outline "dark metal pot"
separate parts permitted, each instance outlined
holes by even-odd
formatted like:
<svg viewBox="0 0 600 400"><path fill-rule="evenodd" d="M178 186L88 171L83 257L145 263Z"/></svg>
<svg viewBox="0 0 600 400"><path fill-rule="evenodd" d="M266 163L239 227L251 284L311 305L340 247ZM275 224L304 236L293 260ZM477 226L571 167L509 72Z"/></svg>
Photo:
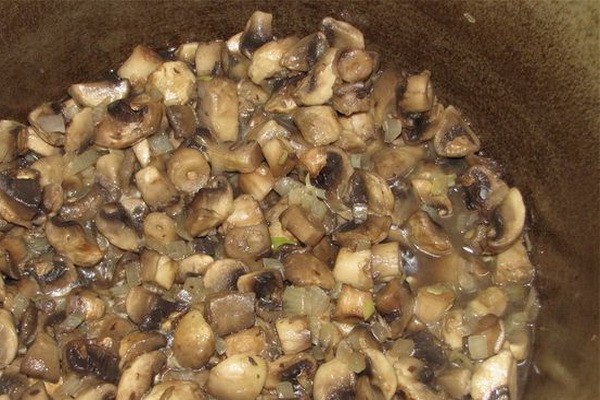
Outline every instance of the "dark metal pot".
<svg viewBox="0 0 600 400"><path fill-rule="evenodd" d="M503 2L463 1L458 2L352 1L92 1L14 1L0 0L0 118L25 119L26 111L41 102L61 98L69 83L97 79L125 58L135 44L143 43L159 48L191 39L225 38L242 29L248 16L257 8L274 13L276 32L287 33L315 30L321 18L328 15L348 20L364 31L368 44L383 54L386 61L408 70L431 69L438 90L449 103L454 103L470 116L487 152L504 164L512 182L523 190L532 215L530 223L538 269L537 283L543 300L534 359L539 373L531 373L526 399L599 399L599 328L599 160L599 29L600 3L583 0L575 2L551 1Z"/></svg>

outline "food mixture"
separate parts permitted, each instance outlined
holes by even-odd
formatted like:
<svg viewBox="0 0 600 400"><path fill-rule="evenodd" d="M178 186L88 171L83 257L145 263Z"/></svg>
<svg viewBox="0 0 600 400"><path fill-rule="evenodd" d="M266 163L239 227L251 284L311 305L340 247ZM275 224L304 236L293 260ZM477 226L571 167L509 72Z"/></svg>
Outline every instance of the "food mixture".
<svg viewBox="0 0 600 400"><path fill-rule="evenodd" d="M518 399L532 348L532 327L539 305L531 283L534 273L523 231L526 212L521 192L504 181L499 165L480 153L480 141L461 111L437 98L429 71L410 74L384 65L379 54L366 49L362 32L345 22L325 17L318 31L307 36L274 37L271 14L255 12L241 32L226 40L185 43L163 52L139 45L108 80L71 85L64 100L42 104L29 114L28 125L8 120L0 121L0 399L161 400L213 399L464 399L483 400Z"/></svg>

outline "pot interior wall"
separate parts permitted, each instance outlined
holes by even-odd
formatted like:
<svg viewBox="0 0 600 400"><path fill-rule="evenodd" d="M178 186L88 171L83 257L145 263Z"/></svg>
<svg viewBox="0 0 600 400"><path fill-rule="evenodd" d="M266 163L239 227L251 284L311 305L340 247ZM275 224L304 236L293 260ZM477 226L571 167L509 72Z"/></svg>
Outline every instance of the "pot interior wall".
<svg viewBox="0 0 600 400"><path fill-rule="evenodd" d="M135 44L142 43L159 48L189 40L223 39L241 30L248 16L256 9L273 12L276 31L282 34L315 30L321 18L328 15L347 20L363 30L369 45L380 51L387 62L409 70L430 69L441 96L463 110L484 142L485 151L504 164L510 182L522 188L531 211L531 234L536 249L534 259L539 268L538 283L544 305L539 322L535 363L540 372L531 374L526 399L598 399L598 270L599 266L598 171L599 128L598 123L598 4L589 0L575 3L525 2L352 2L330 1L257 2L159 1L150 2L105 0L68 2L0 2L1 23L0 62L0 118L25 119L26 111L43 101L60 99L70 83L98 79L125 58Z"/></svg>

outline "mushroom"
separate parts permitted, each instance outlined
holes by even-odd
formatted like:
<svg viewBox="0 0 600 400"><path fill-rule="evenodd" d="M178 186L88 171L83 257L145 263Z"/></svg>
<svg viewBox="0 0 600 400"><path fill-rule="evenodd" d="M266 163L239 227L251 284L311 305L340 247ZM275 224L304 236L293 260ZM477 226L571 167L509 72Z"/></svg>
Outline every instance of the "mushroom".
<svg viewBox="0 0 600 400"><path fill-rule="evenodd" d="M71 315L75 314L82 315L86 321L102 318L104 315L106 306L104 301L97 293L90 290L82 290L75 293L70 293L66 299L65 311L67 315Z"/></svg>
<svg viewBox="0 0 600 400"><path fill-rule="evenodd" d="M281 72L285 71L285 66L281 65L282 58L286 51L299 40L295 37L288 37L278 40L274 40L266 43L254 51L250 65L248 69L248 77L257 85L261 83L266 79L274 76Z"/></svg>
<svg viewBox="0 0 600 400"><path fill-rule="evenodd" d="M130 89L130 82L126 79L115 81L102 81L74 84L69 87L68 90L69 95L82 107L95 107L108 104L125 98L129 95Z"/></svg>
<svg viewBox="0 0 600 400"><path fill-rule="evenodd" d="M71 370L83 375L92 375L101 380L108 382L114 383L119 379L118 359L117 355L110 349L100 343L96 343L94 340L76 339L69 342L65 345L65 360Z"/></svg>
<svg viewBox="0 0 600 400"><path fill-rule="evenodd" d="M197 76L200 77L212 75L217 75L221 68L221 55L224 48L222 40L216 40L209 42L202 42L198 44L195 54L195 61L194 63Z"/></svg>
<svg viewBox="0 0 600 400"><path fill-rule="evenodd" d="M500 319L497 316L489 314L479 320L472 333L468 338L467 341L469 352L472 359L484 359L494 354L498 353L503 346L505 339L505 332L504 325Z"/></svg>
<svg viewBox="0 0 600 400"><path fill-rule="evenodd" d="M143 230L145 242L154 242L161 246L166 246L175 241L179 238L175 221L165 213L161 212L153 212L145 215L143 222Z"/></svg>
<svg viewBox="0 0 600 400"><path fill-rule="evenodd" d="M93 385L85 389L78 393L77 400L101 400L113 398L116 398L117 392L117 388L115 385L108 383L102 383L95 385Z"/></svg>
<svg viewBox="0 0 600 400"><path fill-rule="evenodd" d="M262 201L274 187L275 181L274 176L266 163L261 163L254 171L247 173L240 173L238 180L238 185L243 192L252 196L256 201Z"/></svg>
<svg viewBox="0 0 600 400"><path fill-rule="evenodd" d="M101 207L96 216L95 221L96 226L99 232L107 238L111 244L123 250L130 251L135 251L139 249L140 240L127 214L121 205L117 203L107 203Z"/></svg>
<svg viewBox="0 0 600 400"><path fill-rule="evenodd" d="M425 112L431 109L433 105L434 99L433 87L431 83L431 73L426 70L419 74L410 76L406 79L406 87L401 98L398 99L398 105L401 110L406 113L418 113Z"/></svg>
<svg viewBox="0 0 600 400"><path fill-rule="evenodd" d="M173 353L179 364L184 367L196 369L205 365L213 354L215 350L215 337L210 325L205 321L201 312L197 310L191 309L182 318L178 323L173 336Z"/></svg>
<svg viewBox="0 0 600 400"><path fill-rule="evenodd" d="M118 399L137 400L141 399L144 394L151 386L155 376L160 371L167 360L166 356L161 351L155 351L143 354L138 357L128 366L123 369L118 385L116 397Z"/></svg>
<svg viewBox="0 0 600 400"><path fill-rule="evenodd" d="M228 143L218 144L211 144L207 145L207 155L211 165L214 174L225 172L235 172L248 173L254 171L260 164L263 160L263 155L260 147L258 143L254 141L240 141L233 144Z"/></svg>
<svg viewBox="0 0 600 400"><path fill-rule="evenodd" d="M328 47L326 36L321 32L316 32L301 39L292 45L284 54L280 62L282 66L288 69L296 71L303 71L305 72L310 70Z"/></svg>
<svg viewBox="0 0 600 400"><path fill-rule="evenodd" d="M240 43L243 32L239 32L226 41L224 50L221 55L221 65L225 76L235 81L247 78L247 73L250 62L250 58L240 52ZM216 71L218 76L222 71Z"/></svg>
<svg viewBox="0 0 600 400"><path fill-rule="evenodd" d="M506 196L509 189L505 182L500 179L499 174L487 165L483 163L477 163L471 166L459 177L458 181L462 188L465 198L465 203L468 209L473 210L479 210L486 214L490 213L493 210L501 203Z"/></svg>
<svg viewBox="0 0 600 400"><path fill-rule="evenodd" d="M281 346L284 354L295 354L310 349L311 345L311 333L309 326L308 319L305 317L287 317L285 318L281 318L275 321L275 325Z"/></svg>
<svg viewBox="0 0 600 400"><path fill-rule="evenodd" d="M8 163L13 161L17 156L17 144L19 135L19 131L25 128L25 126L15 121L9 120L0 120L0 163Z"/></svg>
<svg viewBox="0 0 600 400"><path fill-rule="evenodd" d="M421 160L425 156L423 148L411 146L396 146L390 147L386 146L372 154L371 158L373 165L373 171L386 180L408 175Z"/></svg>
<svg viewBox="0 0 600 400"><path fill-rule="evenodd" d="M283 259L285 279L289 281L294 285L299 286L303 286L316 285L326 290L330 290L334 288L336 282L333 274L326 264L317 257L309 253L293 253Z"/></svg>
<svg viewBox="0 0 600 400"><path fill-rule="evenodd" d="M500 317L504 314L508 304L507 296L503 290L495 286L491 286L485 289L484 289L477 294L477 296L468 303L468 309L471 314L478 318L490 314Z"/></svg>
<svg viewBox="0 0 600 400"><path fill-rule="evenodd" d="M420 165L418 169L411 174L410 181L414 190L420 199L422 204L436 210L439 216L447 216L453 213L453 207L448 195L449 190L455 183L455 175L446 175L440 167L432 163L427 162Z"/></svg>
<svg viewBox="0 0 600 400"><path fill-rule="evenodd" d="M467 123L463 120L460 112L452 106L448 106L442 113L431 125L428 129L435 131L433 142L434 148L437 154L444 157L455 158L465 157L476 152L480 149L480 140Z"/></svg>
<svg viewBox="0 0 600 400"><path fill-rule="evenodd" d="M123 149L133 145L145 138L152 135L157 132L160 126L163 115L163 107L160 103L154 102L150 102L140 107L129 104L124 100L118 100L108 105L107 112L95 127L95 144L101 147L116 149Z"/></svg>
<svg viewBox="0 0 600 400"><path fill-rule="evenodd" d="M383 243L374 245L371 249L372 253L371 266L371 271L374 281L378 283L387 282L403 274L403 265L400 254L399 242L392 241L392 242Z"/></svg>
<svg viewBox="0 0 600 400"><path fill-rule="evenodd" d="M355 251L344 247L339 250L333 270L333 275L337 282L345 283L359 289L368 290L373 287L373 281L371 273L371 250L359 250Z"/></svg>
<svg viewBox="0 0 600 400"><path fill-rule="evenodd" d="M177 270L177 263L169 257L161 254L153 250L145 249L141 255L141 268L140 277L143 282L153 283L167 290L169 290L174 283Z"/></svg>
<svg viewBox="0 0 600 400"><path fill-rule="evenodd" d="M164 208L177 201L178 195L177 190L167 177L164 172L160 170L154 165L149 165L146 167L141 169L135 173L135 179L137 187L141 193L143 199L151 208L158 209Z"/></svg>
<svg viewBox="0 0 600 400"><path fill-rule="evenodd" d="M430 286L422 287L418 290L415 301L414 312L416 317L423 322L427 324L433 324L442 319L444 315L452 306L456 297L455 291L448 285L444 284L438 284Z"/></svg>
<svg viewBox="0 0 600 400"><path fill-rule="evenodd" d="M164 381L153 386L151 390L144 396L144 400L205 400L206 396L199 386L199 384L193 381L183 380L172 380L168 381Z"/></svg>
<svg viewBox="0 0 600 400"><path fill-rule="evenodd" d="M373 173L358 168L351 177L349 181L347 191L344 199L349 206L355 207L359 204L363 204L367 206L367 212L370 214L383 215L391 215L394 208L395 199L391 190L383 178Z"/></svg>
<svg viewBox="0 0 600 400"><path fill-rule="evenodd" d="M64 133L66 129L65 120L59 108L58 110L50 103L43 103L28 114L28 120L35 131L40 138L50 145L56 147L62 147L64 144Z"/></svg>
<svg viewBox="0 0 600 400"><path fill-rule="evenodd" d="M521 241L516 241L512 246L498 254L495 260L495 267L493 277L494 283L500 285L511 283L524 284L531 282L534 274L534 268L527 254L527 250Z"/></svg>
<svg viewBox="0 0 600 400"><path fill-rule="evenodd" d="M203 280L204 286L209 292L219 292L231 290L235 290L238 278L248 272L248 267L243 263L235 259L226 259L215 260L213 263L209 265L204 274Z"/></svg>
<svg viewBox="0 0 600 400"><path fill-rule="evenodd" d="M353 398L355 391L356 378L354 374L347 365L335 357L332 360L320 365L317 370L313 382L313 398L316 400L324 400L348 398Z"/></svg>
<svg viewBox="0 0 600 400"><path fill-rule="evenodd" d="M466 368L459 368L453 367L442 372L436 377L436 381L448 394L454 398L462 398L468 395L470 390L472 372Z"/></svg>
<svg viewBox="0 0 600 400"><path fill-rule="evenodd" d="M209 128L215 140L219 143L238 140L238 130L239 126L238 119L238 106L239 102L236 84L227 78L217 77L207 81L202 80L197 83L198 89L198 106L197 110L199 120Z"/></svg>
<svg viewBox="0 0 600 400"><path fill-rule="evenodd" d="M173 130L173 134L174 138L178 139L191 138L197 131L199 124L198 119L194 110L190 105L174 105L166 107L166 115L168 119L169 125Z"/></svg>
<svg viewBox="0 0 600 400"><path fill-rule="evenodd" d="M261 149L263 153L264 157L268 164L271 172L274 177L279 177L287 175L295 166L297 163L297 158L288 140L284 138L272 138L261 144Z"/></svg>
<svg viewBox="0 0 600 400"><path fill-rule="evenodd" d="M328 40L330 45L341 50L354 49L364 49L365 45L363 35L361 31L347 22L336 20L330 17L327 17L322 20L322 29Z"/></svg>
<svg viewBox="0 0 600 400"><path fill-rule="evenodd" d="M7 221L19 225L26 227L30 227L32 221L39 211L39 207L42 199L42 193L39 181L39 172L32 169L11 169L0 172L0 216Z"/></svg>
<svg viewBox="0 0 600 400"><path fill-rule="evenodd" d="M20 400L51 400L46 390L44 383L39 381L32 385L24 392L20 398Z"/></svg>
<svg viewBox="0 0 600 400"><path fill-rule="evenodd" d="M176 280L178 283L182 283L189 277L195 277L204 274L209 265L213 264L214 258L206 254L194 254L185 258L179 262L179 266L177 271Z"/></svg>
<svg viewBox="0 0 600 400"><path fill-rule="evenodd" d="M344 81L350 83L354 83L366 80L373 72L375 65L375 61L373 58L372 54L362 49L357 48L355 49L351 49L340 52L337 62L337 69L339 77Z"/></svg>
<svg viewBox="0 0 600 400"><path fill-rule="evenodd" d="M104 252L99 247L95 240L86 233L83 227L76 222L70 221L65 221L57 217L53 217L46 221L44 228L48 241L57 252L64 256L78 266L85 267L91 267L100 262L104 255Z"/></svg>
<svg viewBox="0 0 600 400"><path fill-rule="evenodd" d="M411 292L407 285L403 283L401 279L395 278L382 287L375 295L375 307L377 311L388 325L391 339L396 339L400 337L406 328L413 316L413 312L415 302Z"/></svg>
<svg viewBox="0 0 600 400"><path fill-rule="evenodd" d="M375 136L375 131L371 115L367 113L357 113L347 117L340 117L338 120L341 126L340 136L334 144L349 153L363 153L367 151L367 142Z"/></svg>
<svg viewBox="0 0 600 400"><path fill-rule="evenodd" d="M165 336L157 332L146 332L134 331L129 333L120 340L118 352L120 358L119 367L122 370L140 355L161 349L167 345L167 340Z"/></svg>
<svg viewBox="0 0 600 400"><path fill-rule="evenodd" d="M261 328L256 326L230 335L224 338L226 356L229 357L238 354L256 355L261 356L267 354L267 339L265 331Z"/></svg>
<svg viewBox="0 0 600 400"><path fill-rule="evenodd" d="M74 115L67 128L65 133L64 148L65 152L80 152L92 142L94 138L94 132L93 109L89 107L86 107Z"/></svg>
<svg viewBox="0 0 600 400"><path fill-rule="evenodd" d="M386 400L391 400L396 392L397 384L397 378L393 367L382 352L374 349L365 349L364 352L367 357L370 366L369 370L373 384L379 388Z"/></svg>
<svg viewBox="0 0 600 400"><path fill-rule="evenodd" d="M396 93L398 88L403 81L402 75L394 69L385 69L379 76L373 85L372 100L373 109L371 112L373 116L374 123L376 128L381 127L390 114L396 114Z"/></svg>
<svg viewBox="0 0 600 400"><path fill-rule="evenodd" d="M272 14L259 11L255 11L250 17L247 22L244 30L239 40L239 49L241 53L247 57L252 59L254 54L259 48L273 39L272 26Z"/></svg>
<svg viewBox="0 0 600 400"><path fill-rule="evenodd" d="M35 260L31 260L28 264L28 268L30 272L39 284L41 291L45 294L56 296L61 296L66 294L72 290L76 285L79 278L78 273L74 265L67 259L60 257L55 257L47 259L43 258Z"/></svg>
<svg viewBox="0 0 600 400"><path fill-rule="evenodd" d="M506 398L517 398L517 365L509 350L504 350L499 353L476 365L472 376L470 394L474 400L486 400L494 398L502 398L502 396L509 396Z"/></svg>
<svg viewBox="0 0 600 400"><path fill-rule="evenodd" d="M247 293L225 292L209 296L206 301L206 311L207 319L216 335L222 336L249 328L255 324L255 293Z"/></svg>
<svg viewBox="0 0 600 400"><path fill-rule="evenodd" d="M76 199L65 201L59 211L59 217L66 221L74 221L82 223L90 220L97 215L97 210L102 207L104 203L110 199L110 195L107 190L98 184L94 184L84 195Z"/></svg>
<svg viewBox="0 0 600 400"><path fill-rule="evenodd" d="M349 285L342 284L340 292L338 296L334 313L333 318L337 320L355 322L353 321L368 320L374 314L375 308L371 292L357 289Z"/></svg>
<svg viewBox="0 0 600 400"><path fill-rule="evenodd" d="M524 227L526 211L521 193L517 188L511 188L502 202L494 212L492 216L492 226L487 235L487 248L493 252L499 252L507 249L520 237Z"/></svg>
<svg viewBox="0 0 600 400"><path fill-rule="evenodd" d="M30 257L28 248L23 238L15 234L7 235L0 239L0 271L10 278L14 279L18 279L21 277L24 264L28 259Z"/></svg>
<svg viewBox="0 0 600 400"><path fill-rule="evenodd" d="M369 214L364 222L357 224L353 221L342 224L333 234L333 240L338 245L354 249L363 246L380 243L388 237L392 220L389 216L381 216Z"/></svg>
<svg viewBox="0 0 600 400"><path fill-rule="evenodd" d="M265 385L265 389L275 389L280 382L290 382L295 385L301 385L312 382L314 376L317 369L317 362L314 357L306 353L299 353L297 354L283 355L269 363L268 368L268 376Z"/></svg>
<svg viewBox="0 0 600 400"><path fill-rule="evenodd" d="M12 316L10 312L4 309L0 309L0 341L2 345L0 349L0 368L4 369L10 364L12 363L16 356L19 345L16 328L14 324Z"/></svg>
<svg viewBox="0 0 600 400"><path fill-rule="evenodd" d="M164 106L181 105L186 105L195 95L195 88L196 78L194 74L190 69L185 62L179 61L169 61L164 63L149 75L146 85L145 91L150 94L154 89L162 94L163 102Z"/></svg>
<svg viewBox="0 0 600 400"><path fill-rule="evenodd" d="M293 96L299 105L311 106L322 105L328 102L333 97L333 86L336 80L336 74L334 68L334 64L338 50L334 48L328 48L321 56L314 65L310 72L299 82Z"/></svg>
<svg viewBox="0 0 600 400"><path fill-rule="evenodd" d="M157 329L163 318L176 311L179 306L163 299L157 294L146 289L142 286L134 286L128 292L125 304L127 314L129 318L143 330Z"/></svg>
<svg viewBox="0 0 600 400"><path fill-rule="evenodd" d="M300 107L293 114L295 123L298 127L302 135L306 141L315 146L323 146L334 142L340 137L341 126L338 121L334 110L329 106L311 106L309 107Z"/></svg>
<svg viewBox="0 0 600 400"><path fill-rule="evenodd" d="M21 362L20 372L32 378L41 379L48 382L57 383L60 378L60 353L57 345L54 339L49 335L43 332L39 332L34 342L27 350Z"/></svg>
<svg viewBox="0 0 600 400"><path fill-rule="evenodd" d="M419 380L419 376L423 370L423 363L419 360L413 357L408 356L404 356L394 362L393 366L396 372L396 376L398 384L398 391L404 395L407 399L414 400L446 400L447 396L442 393L437 393L424 383Z"/></svg>
<svg viewBox="0 0 600 400"><path fill-rule="evenodd" d="M150 74L160 67L163 62L162 58L156 53L147 47L142 45L138 45L133 50L129 57L120 67L117 71L117 75L122 78L128 80L136 91L139 91L143 89Z"/></svg>
<svg viewBox="0 0 600 400"><path fill-rule="evenodd" d="M281 225L283 229L288 231L302 242L310 246L314 246L322 239L325 234L324 227L318 222L304 211L299 205L291 205L281 214L280 219Z"/></svg>
<svg viewBox="0 0 600 400"><path fill-rule="evenodd" d="M267 319L269 311L276 311L281 310L282 305L283 279L280 272L274 269L253 272L240 276L237 281L237 288L241 293L251 292L255 293L256 299L256 311L263 319Z"/></svg>
<svg viewBox="0 0 600 400"><path fill-rule="evenodd" d="M349 116L355 113L367 112L370 110L371 102L371 88L370 84L365 84L361 82L340 85L334 88L332 100L332 104L334 109L342 115Z"/></svg>
<svg viewBox="0 0 600 400"><path fill-rule="evenodd" d="M244 355L239 354L229 357L222 361L210 370L207 383L207 390L213 396L221 400L254 400L261 392L265 383L267 375L267 364L261 357Z"/></svg>
<svg viewBox="0 0 600 400"><path fill-rule="evenodd" d="M463 348L464 338L470 334L471 330L467 323L464 310L460 309L452 309L443 318L441 326L441 336L444 342L451 348L455 350L460 350Z"/></svg>
<svg viewBox="0 0 600 400"><path fill-rule="evenodd" d="M184 222L184 226L187 232L193 236L204 236L212 229L216 227L220 224L230 215L233 210L233 192L231 186L225 177L217 176L211 178L205 187L198 191L189 207L189 210Z"/></svg>
<svg viewBox="0 0 600 400"><path fill-rule="evenodd" d="M417 249L429 255L436 256L447 254L451 251L452 247L448 236L440 225L436 223L423 211L418 211L409 218L406 224L408 231L408 239Z"/></svg>

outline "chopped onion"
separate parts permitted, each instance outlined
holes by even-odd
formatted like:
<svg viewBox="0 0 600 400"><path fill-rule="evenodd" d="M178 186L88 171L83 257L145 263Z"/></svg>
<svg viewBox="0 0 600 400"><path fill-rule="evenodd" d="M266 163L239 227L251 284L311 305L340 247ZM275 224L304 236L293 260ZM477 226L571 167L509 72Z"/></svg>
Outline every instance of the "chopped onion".
<svg viewBox="0 0 600 400"><path fill-rule="evenodd" d="M184 290L190 294L192 302L196 302L204 300L206 293L204 286L202 277L188 277L185 281L183 286L183 290Z"/></svg>
<svg viewBox="0 0 600 400"><path fill-rule="evenodd" d="M138 285L141 284L140 270L140 266L139 263L135 262L129 262L126 267L125 270L127 283L129 287L133 287Z"/></svg>
<svg viewBox="0 0 600 400"><path fill-rule="evenodd" d="M365 222L367 218L367 213L368 209L366 204L364 203L354 203L352 206L352 210L354 222L357 224L361 224Z"/></svg>
<svg viewBox="0 0 600 400"><path fill-rule="evenodd" d="M128 284L122 284L120 285L114 286L109 289L109 293L110 292L112 296L117 298L126 296L128 294L130 287Z"/></svg>
<svg viewBox="0 0 600 400"><path fill-rule="evenodd" d="M384 141L389 144L399 137L402 131L402 122L400 119L392 118L386 118L382 125L384 132Z"/></svg>
<svg viewBox="0 0 600 400"><path fill-rule="evenodd" d="M361 168L362 162L362 155L360 154L350 154L349 156L350 164L355 168Z"/></svg>
<svg viewBox="0 0 600 400"><path fill-rule="evenodd" d="M471 358L477 360L484 359L490 356L490 353L488 349L486 336L482 335L472 335L468 337L468 347Z"/></svg>
<svg viewBox="0 0 600 400"><path fill-rule="evenodd" d="M29 299L23 295L19 292L15 295L12 306L11 311L14 316L16 320L21 320L20 319L22 315L25 311L29 304Z"/></svg>
<svg viewBox="0 0 600 400"><path fill-rule="evenodd" d="M148 140L153 155L159 155L163 154L168 153L174 150L172 145L167 134L157 134L152 136Z"/></svg>
<svg viewBox="0 0 600 400"><path fill-rule="evenodd" d="M274 190L281 196L287 196L292 189L302 187L301 183L294 179L289 177L283 177L275 182L274 186Z"/></svg>
<svg viewBox="0 0 600 400"><path fill-rule="evenodd" d="M371 330L376 339L381 343L385 342L389 336L390 332L389 327L385 324L386 323L378 318L371 326Z"/></svg>
<svg viewBox="0 0 600 400"><path fill-rule="evenodd" d="M294 391L293 385L289 382L288 381L284 381L282 382L281 382L276 385L277 397L279 399L295 399L296 397Z"/></svg>
<svg viewBox="0 0 600 400"><path fill-rule="evenodd" d="M525 305L524 311L527 317L527 320L530 322L534 321L537 317L541 306L539 300L536 289L532 287L527 298Z"/></svg>
<svg viewBox="0 0 600 400"><path fill-rule="evenodd" d="M366 367L366 363L365 356L360 353L356 352L352 352L352 353L349 358L349 362L348 365L350 369L351 370L355 373L359 373L363 371Z"/></svg>
<svg viewBox="0 0 600 400"><path fill-rule="evenodd" d="M394 356L398 357L405 356L411 356L415 348L415 344L412 340L400 338L395 341L390 350Z"/></svg>
<svg viewBox="0 0 600 400"><path fill-rule="evenodd" d="M217 353L217 354L222 355L226 352L227 347L225 342L221 337L217 336L215 340L215 349Z"/></svg>
<svg viewBox="0 0 600 400"><path fill-rule="evenodd" d="M64 118L60 115L56 114L49 115L40 115L35 122L38 127L42 130L48 133L57 132L64 133L66 130Z"/></svg>
<svg viewBox="0 0 600 400"><path fill-rule="evenodd" d="M263 266L267 269L272 269L283 270L283 264L278 259L270 258L264 258L262 259L263 263Z"/></svg>
<svg viewBox="0 0 600 400"><path fill-rule="evenodd" d="M71 332L84 322L85 318L83 314L77 312L67 316L60 324L58 328L64 332Z"/></svg>
<svg viewBox="0 0 600 400"><path fill-rule="evenodd" d="M273 250L277 250L280 247L287 244L294 245L298 244L296 242L286 237L281 236L279 237L271 237L271 246Z"/></svg>
<svg viewBox="0 0 600 400"><path fill-rule="evenodd" d="M99 156L95 148L92 147L80 154L74 156L66 163L64 171L65 176L71 176L79 173L87 169L95 164Z"/></svg>
<svg viewBox="0 0 600 400"><path fill-rule="evenodd" d="M323 290L316 286L300 287L288 286L285 290L283 296L283 306L284 312L288 315L297 315L318 316L324 313L329 307L329 298Z"/></svg>

